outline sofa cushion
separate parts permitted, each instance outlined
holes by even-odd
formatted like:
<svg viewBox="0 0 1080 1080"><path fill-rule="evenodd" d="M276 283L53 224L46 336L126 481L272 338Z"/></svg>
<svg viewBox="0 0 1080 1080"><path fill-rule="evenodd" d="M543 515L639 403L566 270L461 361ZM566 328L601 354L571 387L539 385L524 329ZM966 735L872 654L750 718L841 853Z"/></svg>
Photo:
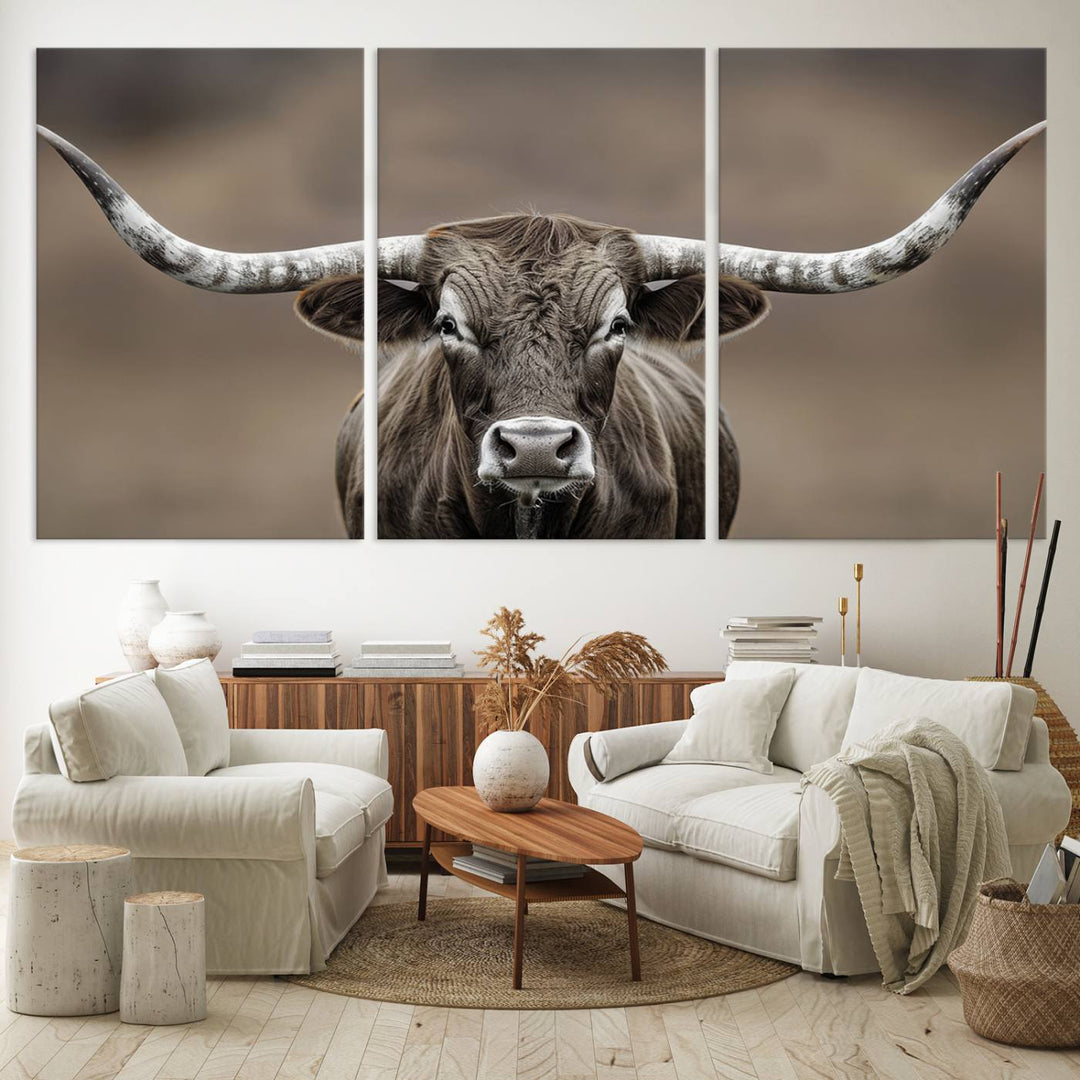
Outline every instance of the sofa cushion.
<svg viewBox="0 0 1080 1080"><path fill-rule="evenodd" d="M1037 696L1033 690L1013 684L940 680L907 676L865 667L859 677L844 747L867 739L896 721L911 718L927 718L941 724L960 738L978 762L988 769L1014 771L1022 769Z"/></svg>
<svg viewBox="0 0 1080 1080"><path fill-rule="evenodd" d="M265 762L217 769L210 773L211 777L244 776L255 777L278 776L303 776L311 779L315 791L317 812L320 799L324 796L345 800L364 814L362 840L384 825L393 813L393 792L388 782L370 773L347 766L325 763L287 762Z"/></svg>
<svg viewBox="0 0 1080 1080"><path fill-rule="evenodd" d="M778 718L768 756L775 764L804 772L812 765L827 759L840 751L848 726L860 668L813 664L794 666L794 682ZM725 680L740 680L778 672L792 666L774 662L734 661L726 668Z"/></svg>
<svg viewBox="0 0 1080 1080"><path fill-rule="evenodd" d="M112 679L69 698L52 704L49 709L58 764L66 778L77 782L104 780L116 775L147 775L183 776L189 773L184 748L166 702L152 680L143 671Z"/></svg>
<svg viewBox="0 0 1080 1080"><path fill-rule="evenodd" d="M611 780L630 771L650 765L658 764L677 742L686 729L687 719L603 730L591 733L584 747L586 764L594 778L600 781Z"/></svg>
<svg viewBox="0 0 1080 1080"><path fill-rule="evenodd" d="M659 764L623 775L612 781L595 785L580 801L589 808L609 815L636 829L647 846L671 850L680 850L682 818L689 807L698 799L722 791L797 782L800 778L794 771L778 768L771 774L763 774L736 767L711 764Z"/></svg>
<svg viewBox="0 0 1080 1080"><path fill-rule="evenodd" d="M794 673L790 666L779 672L754 679L709 684L695 688L691 694L693 713L679 741L663 759L664 763L704 762L743 767L761 773L770 773L774 770L768 752L778 717L792 685Z"/></svg>
<svg viewBox="0 0 1080 1080"><path fill-rule="evenodd" d="M801 799L799 782L789 782L739 787L704 795L692 801L685 809L677 825L679 850L695 857L724 864L779 881L789 881L795 879L798 842L799 810Z"/></svg>
<svg viewBox="0 0 1080 1080"><path fill-rule="evenodd" d="M366 815L353 801L315 789L316 877L322 879L332 874L351 853L364 844L366 837Z"/></svg>
<svg viewBox="0 0 1080 1080"><path fill-rule="evenodd" d="M149 673L166 702L184 747L189 775L203 776L212 770L228 766L230 742L227 705L218 676L210 659L190 660L168 669L159 667Z"/></svg>

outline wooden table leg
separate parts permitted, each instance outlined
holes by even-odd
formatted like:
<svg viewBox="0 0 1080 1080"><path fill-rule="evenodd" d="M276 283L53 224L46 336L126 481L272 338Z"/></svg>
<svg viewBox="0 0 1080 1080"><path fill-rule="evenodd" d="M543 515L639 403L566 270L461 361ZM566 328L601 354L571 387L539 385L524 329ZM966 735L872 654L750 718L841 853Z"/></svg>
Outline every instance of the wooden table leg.
<svg viewBox="0 0 1080 1080"><path fill-rule="evenodd" d="M432 830L431 824L425 823L424 828L420 876L418 911L417 919L424 922L426 915L431 836Z"/></svg>
<svg viewBox="0 0 1080 1080"><path fill-rule="evenodd" d="M635 893L634 885L633 866L632 862L626 862L624 866L625 876L625 885L632 977L632 981L640 981L641 977Z"/></svg>
<svg viewBox="0 0 1080 1080"><path fill-rule="evenodd" d="M518 854L516 880L516 902L513 959L513 978L512 983L513 989L521 989L522 983L523 950L524 934L524 922L526 907L526 877L527 857L523 854Z"/></svg>

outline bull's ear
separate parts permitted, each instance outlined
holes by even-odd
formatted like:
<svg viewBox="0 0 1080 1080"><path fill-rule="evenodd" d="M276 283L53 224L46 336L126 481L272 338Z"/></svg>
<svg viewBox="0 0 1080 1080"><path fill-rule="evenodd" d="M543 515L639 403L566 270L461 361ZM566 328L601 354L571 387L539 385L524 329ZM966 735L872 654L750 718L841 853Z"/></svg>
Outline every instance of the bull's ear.
<svg viewBox="0 0 1080 1080"><path fill-rule="evenodd" d="M362 342L364 330L364 280L362 274L323 281L303 291L296 300L295 309L301 319L318 331L349 342ZM426 297L420 288L408 288L408 284L379 280L379 340L388 343L423 335L432 316Z"/></svg>
<svg viewBox="0 0 1080 1080"><path fill-rule="evenodd" d="M705 330L705 275L694 274L673 281L658 288L646 284L638 290L633 306L633 319L646 335L677 341L697 341L703 338ZM721 341L733 337L755 326L769 314L770 306L765 294L755 286L734 277L722 275L719 284L719 320Z"/></svg>
<svg viewBox="0 0 1080 1080"><path fill-rule="evenodd" d="M755 327L769 315L771 306L765 293L756 286L729 275L721 275L719 283L719 318L720 340L724 341L737 336Z"/></svg>

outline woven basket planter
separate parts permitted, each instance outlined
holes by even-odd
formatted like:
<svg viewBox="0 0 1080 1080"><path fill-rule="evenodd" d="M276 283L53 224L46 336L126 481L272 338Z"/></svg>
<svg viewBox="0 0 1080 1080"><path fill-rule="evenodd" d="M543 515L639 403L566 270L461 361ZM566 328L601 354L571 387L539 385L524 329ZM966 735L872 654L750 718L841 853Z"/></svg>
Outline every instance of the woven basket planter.
<svg viewBox="0 0 1080 1080"><path fill-rule="evenodd" d="M961 984L965 1020L980 1036L1005 1044L1033 1047L1074 1047L1080 1045L1080 905L1032 905L1026 900L1025 887L1007 878L982 885L972 924L965 943L951 954L948 962Z"/></svg>

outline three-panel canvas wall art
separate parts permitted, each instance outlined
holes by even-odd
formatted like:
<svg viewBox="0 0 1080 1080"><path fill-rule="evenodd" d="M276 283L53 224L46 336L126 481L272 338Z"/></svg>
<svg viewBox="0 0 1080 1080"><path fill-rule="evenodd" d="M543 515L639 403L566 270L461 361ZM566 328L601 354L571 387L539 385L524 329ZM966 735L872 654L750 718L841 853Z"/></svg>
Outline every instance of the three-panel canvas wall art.
<svg viewBox="0 0 1080 1080"><path fill-rule="evenodd" d="M378 313L364 312L364 58L362 50L39 50L37 531L40 538L361 538L364 527L364 326L378 334L377 513L380 539L968 538L992 533L988 494L995 470L1032 483L1045 464L1045 56L1043 50L722 49L717 102L708 102L703 49L369 50L378 68ZM706 311L708 291L718 294L719 410L707 408ZM706 124L718 126L718 191L707 190ZM706 252L706 206L719 206L719 250Z"/></svg>

